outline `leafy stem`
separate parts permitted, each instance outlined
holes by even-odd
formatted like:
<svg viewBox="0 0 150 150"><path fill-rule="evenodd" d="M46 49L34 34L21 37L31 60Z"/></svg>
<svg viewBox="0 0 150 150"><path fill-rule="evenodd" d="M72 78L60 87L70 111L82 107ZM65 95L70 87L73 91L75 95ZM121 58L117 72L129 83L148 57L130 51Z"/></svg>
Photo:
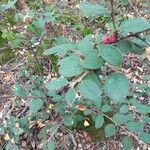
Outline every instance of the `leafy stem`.
<svg viewBox="0 0 150 150"><path fill-rule="evenodd" d="M148 145L139 139L137 135L136 135L132 132L128 131L124 126L122 126L114 121L112 118L107 115L103 113L101 114L108 119L116 125L125 131L129 136L134 137L136 141L138 141L139 144L142 144L146 146L150 146Z"/></svg>
<svg viewBox="0 0 150 150"><path fill-rule="evenodd" d="M113 24L114 31L116 32L116 28L115 17L115 13L114 4L114 0L110 0L111 8L111 16Z"/></svg>

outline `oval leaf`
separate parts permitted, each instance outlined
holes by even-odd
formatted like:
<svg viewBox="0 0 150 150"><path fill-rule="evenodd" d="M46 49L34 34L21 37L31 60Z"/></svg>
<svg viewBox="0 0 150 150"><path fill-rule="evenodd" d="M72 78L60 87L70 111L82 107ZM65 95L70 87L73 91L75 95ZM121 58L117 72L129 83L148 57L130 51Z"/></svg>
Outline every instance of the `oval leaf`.
<svg viewBox="0 0 150 150"><path fill-rule="evenodd" d="M55 54L56 53L60 56L64 56L67 52L68 51L74 49L75 49L75 45L74 44L66 43L64 44L58 45L47 50L45 50L44 54L46 55Z"/></svg>
<svg viewBox="0 0 150 150"><path fill-rule="evenodd" d="M64 123L66 126L70 126L73 125L74 121L74 120L71 114L67 114L65 115L64 116Z"/></svg>
<svg viewBox="0 0 150 150"><path fill-rule="evenodd" d="M144 127L143 123L139 122L131 121L129 122L127 122L126 125L127 129L128 129L133 132L139 132L143 131Z"/></svg>
<svg viewBox="0 0 150 150"><path fill-rule="evenodd" d="M75 89L72 88L71 90L70 88L66 94L66 100L68 103L68 104L72 106L75 100L76 94L76 93Z"/></svg>
<svg viewBox="0 0 150 150"><path fill-rule="evenodd" d="M82 66L87 69L98 69L103 65L103 61L102 58L98 57L98 55L95 51L91 51L93 52L88 52L90 53L86 54L84 59L81 63Z"/></svg>
<svg viewBox="0 0 150 150"><path fill-rule="evenodd" d="M36 112L41 109L42 109L42 108L44 104L44 103L42 99L34 99L34 101L33 99L29 105L30 111L35 112Z"/></svg>
<svg viewBox="0 0 150 150"><path fill-rule="evenodd" d="M121 34L124 36L129 33L133 33L131 34L140 32L150 29L150 24L146 19L142 18L133 18L135 19L130 19L126 20L123 22L122 23L120 26L120 30L119 28Z"/></svg>
<svg viewBox="0 0 150 150"><path fill-rule="evenodd" d="M118 48L117 48L113 46L108 45L106 46L100 46L99 49L100 54L102 58L110 64L116 67L119 67L122 63L123 59L121 54Z"/></svg>
<svg viewBox="0 0 150 150"><path fill-rule="evenodd" d="M96 18L108 13L108 11L104 6L97 4L86 2L87 3L82 3L79 5L79 9L84 12L87 17L89 17Z"/></svg>
<svg viewBox="0 0 150 150"><path fill-rule="evenodd" d="M127 79L123 74L119 73L114 73L109 76L108 77L106 80L106 82L104 86L105 93L113 100L117 102L121 102L125 100L122 100L126 97L124 96L127 96L129 89L129 83Z"/></svg>
<svg viewBox="0 0 150 150"><path fill-rule="evenodd" d="M59 78L51 81L47 84L47 88L49 91L53 90L57 90L67 85L68 83L67 79L66 79L62 77Z"/></svg>
<svg viewBox="0 0 150 150"><path fill-rule="evenodd" d="M114 119L112 120L118 124L123 124L127 122L128 120L126 116L127 115L119 114L115 114L112 119Z"/></svg>
<svg viewBox="0 0 150 150"><path fill-rule="evenodd" d="M100 90L97 84L90 80L83 80L81 84L80 83L79 88L81 96L82 96L89 99L94 101L95 100L99 100L100 98Z"/></svg>
<svg viewBox="0 0 150 150"><path fill-rule="evenodd" d="M81 74L84 70L81 66L80 63L80 58L74 55L70 56L69 56L65 58L60 61L59 62L60 67L59 68L59 72L62 76L67 77L71 77L76 76Z"/></svg>
<svg viewBox="0 0 150 150"><path fill-rule="evenodd" d="M150 134L145 132L141 132L139 135L140 139L144 142L148 144L150 144Z"/></svg>
<svg viewBox="0 0 150 150"><path fill-rule="evenodd" d="M98 115L95 120L95 127L97 128L101 128L104 123L104 117L102 115Z"/></svg>
<svg viewBox="0 0 150 150"><path fill-rule="evenodd" d="M110 137L114 135L115 135L115 125L113 124L108 124L105 128L105 133L106 137Z"/></svg>
<svg viewBox="0 0 150 150"><path fill-rule="evenodd" d="M130 138L128 137L124 137L122 140L123 149L126 150L131 150L132 148L132 142Z"/></svg>

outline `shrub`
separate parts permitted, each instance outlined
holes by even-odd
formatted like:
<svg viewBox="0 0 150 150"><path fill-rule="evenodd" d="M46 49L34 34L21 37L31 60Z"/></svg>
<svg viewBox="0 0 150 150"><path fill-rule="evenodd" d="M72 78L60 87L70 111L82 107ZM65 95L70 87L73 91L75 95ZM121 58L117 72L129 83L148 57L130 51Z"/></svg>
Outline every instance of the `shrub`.
<svg viewBox="0 0 150 150"><path fill-rule="evenodd" d="M115 19L115 16L113 0L110 0L111 4L110 9L101 5L92 3L80 3L79 8L84 16L92 20L99 18L104 16L110 18L113 28L112 32L107 35L107 33L100 33L97 35L89 34L78 41L74 42L64 38L59 38L59 43L47 49L45 45L44 55L56 56L58 69L58 78L48 81L44 78L42 74L38 76L34 75L25 69L23 67L20 71L20 76L25 78L29 81L26 88L18 83L14 84L14 96L27 98L26 111L26 116L22 115L18 117L11 116L7 121L6 127L1 126L0 132L7 140L5 149L18 149L17 145L14 144L19 140L19 136L24 133L30 134L32 128L29 124L33 121L37 123L49 120L54 111L60 115L60 119L53 121L52 124L44 125L41 130L38 136L42 143L43 149L54 149L54 141L53 136L61 126L63 124L69 127L74 127L80 122L85 122L85 116L88 116L94 124L95 128L103 128L105 132L105 135L108 139L116 134L116 126L124 130L126 134L121 141L125 149L131 149L132 145L132 139L138 140L137 142L147 145L149 144L150 135L144 131L144 125L149 122L150 106L140 103L137 98L135 93L132 92L133 85L129 82L126 76L120 70L123 60L123 55L132 52L139 54L144 53L143 49L149 47L150 35L140 34L150 29L150 24L147 20L142 18L124 19L124 21ZM59 22L59 13L52 15L52 10L49 14L46 7L43 12L46 18L38 18L38 15L34 12L28 26L29 31L43 36L50 28L48 22ZM149 95L149 86L146 84L141 87L143 93ZM107 66L110 67L112 71L107 75L103 68ZM47 136L47 130L51 131L51 136ZM136 85L138 90L140 85ZM39 46L42 43L38 43Z"/></svg>

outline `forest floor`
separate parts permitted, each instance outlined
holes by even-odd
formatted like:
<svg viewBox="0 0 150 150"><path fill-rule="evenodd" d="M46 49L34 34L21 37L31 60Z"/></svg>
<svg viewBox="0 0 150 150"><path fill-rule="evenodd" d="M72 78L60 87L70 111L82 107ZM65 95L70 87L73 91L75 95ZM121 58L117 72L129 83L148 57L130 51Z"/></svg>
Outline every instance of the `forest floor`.
<svg viewBox="0 0 150 150"><path fill-rule="evenodd" d="M91 135L91 133L81 130L74 129L74 130L69 129L64 126L63 125L55 136L57 150L121 150L121 144L122 143L118 142L120 138L124 133L119 128L117 135L111 139L103 140L98 140L94 139ZM17 80L18 82L18 73L19 67L23 66L23 65L28 63L28 59L22 55L18 55L20 56L16 58L11 58L16 61L14 61L3 64L0 69L0 123L5 121L5 120L10 114L14 114L17 116L24 113L24 109L19 109L15 107L15 102L16 98L12 94L12 87ZM122 65L121 70L127 77L131 83L146 83L143 79L144 75L150 75L150 62L145 55L139 56L131 53L124 56L124 62ZM40 150L40 146L37 135L41 127L45 123L43 123L38 126L33 126L34 132L30 137L26 137L26 134L22 135L20 144L21 150ZM143 17L149 19L150 17L148 14L144 15L142 10L144 10L146 6L141 6L137 1L133 0L134 7L130 6L126 12L129 17L141 15ZM144 147L137 144L135 140L134 147L135 150L150 150L150 147ZM68 5L65 3L61 6L64 7L64 11L69 8L75 6L75 1L69 1ZM61 34L66 34L70 38L77 38L68 28ZM149 96L145 97L144 95L139 97L142 103L149 103L150 98ZM150 134L150 124L147 123L146 129ZM0 138L0 145L4 143L3 138ZM106 73L111 71L110 68L106 68ZM94 130L93 130L93 135L98 133ZM88 27L93 25L87 23ZM95 33L97 29L94 29ZM150 84L149 80L147 83Z"/></svg>

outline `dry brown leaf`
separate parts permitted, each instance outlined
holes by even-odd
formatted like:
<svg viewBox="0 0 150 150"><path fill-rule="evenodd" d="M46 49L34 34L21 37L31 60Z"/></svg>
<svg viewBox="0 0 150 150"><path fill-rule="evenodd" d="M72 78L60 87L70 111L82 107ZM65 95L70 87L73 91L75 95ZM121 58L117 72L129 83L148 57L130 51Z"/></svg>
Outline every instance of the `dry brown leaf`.
<svg viewBox="0 0 150 150"><path fill-rule="evenodd" d="M22 141L22 145L21 143L22 147L26 147L27 145L25 141Z"/></svg>
<svg viewBox="0 0 150 150"><path fill-rule="evenodd" d="M83 105L78 105L77 109L81 111L83 111L87 109L87 107Z"/></svg>
<svg viewBox="0 0 150 150"><path fill-rule="evenodd" d="M44 0L42 1L46 4L50 4L52 2L49 0Z"/></svg>
<svg viewBox="0 0 150 150"><path fill-rule="evenodd" d="M25 15L23 21L24 23L28 24L32 22L32 17L28 15Z"/></svg>
<svg viewBox="0 0 150 150"><path fill-rule="evenodd" d="M42 128L46 125L41 122L42 121L37 121L38 127L40 128Z"/></svg>
<svg viewBox="0 0 150 150"><path fill-rule="evenodd" d="M7 132L4 137L5 141L8 141L10 138L9 134Z"/></svg>
<svg viewBox="0 0 150 150"><path fill-rule="evenodd" d="M84 127L86 127L90 126L90 124L86 119L84 122Z"/></svg>
<svg viewBox="0 0 150 150"><path fill-rule="evenodd" d="M146 48L145 49L147 56L147 58L150 62L150 47Z"/></svg>

